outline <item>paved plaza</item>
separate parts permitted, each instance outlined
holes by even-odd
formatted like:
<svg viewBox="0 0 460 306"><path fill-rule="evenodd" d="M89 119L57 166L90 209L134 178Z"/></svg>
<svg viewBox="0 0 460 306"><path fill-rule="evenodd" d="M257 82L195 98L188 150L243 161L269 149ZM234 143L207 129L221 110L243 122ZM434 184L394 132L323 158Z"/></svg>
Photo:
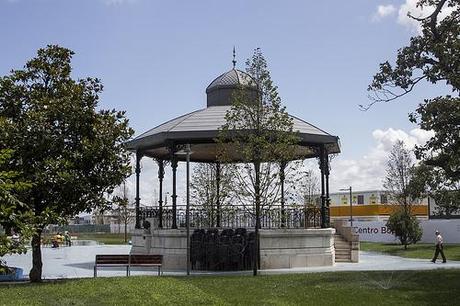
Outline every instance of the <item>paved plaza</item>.
<svg viewBox="0 0 460 306"><path fill-rule="evenodd" d="M131 248L129 245L95 245L91 246L81 246L63 247L55 249L47 247L42 248L43 262L43 279L76 278L93 277L93 267L96 254L128 254ZM299 273L314 272L351 271L380 271L403 270L427 270L443 268L455 268L460 269L460 261L448 261L445 265L440 262L435 264L431 263L429 258L425 259L412 259L360 251L360 263L337 263L333 266L286 269L262 270L261 274ZM31 268L31 254L30 250L27 254L6 256L5 259L10 266L15 266L23 268L26 275ZM103 268L98 270L98 277L120 276L124 276L126 272L124 268ZM149 275L156 276L157 268L147 269L132 269L132 275ZM193 274L207 275L224 274L251 274L251 271L225 272L195 272L194 270ZM186 275L182 272L168 271L164 271L164 275Z"/></svg>

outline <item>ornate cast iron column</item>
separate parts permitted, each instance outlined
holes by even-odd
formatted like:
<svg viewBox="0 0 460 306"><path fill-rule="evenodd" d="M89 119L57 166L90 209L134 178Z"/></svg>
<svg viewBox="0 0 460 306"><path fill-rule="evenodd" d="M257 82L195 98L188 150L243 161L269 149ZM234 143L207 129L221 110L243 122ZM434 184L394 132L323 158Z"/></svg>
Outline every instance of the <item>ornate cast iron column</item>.
<svg viewBox="0 0 460 306"><path fill-rule="evenodd" d="M325 186L325 170L326 166L325 157L325 150L324 145L320 145L320 161L321 181L321 228L326 228L326 205Z"/></svg>
<svg viewBox="0 0 460 306"><path fill-rule="evenodd" d="M325 154L325 177L326 197L326 227L330 227L330 205L329 186L329 177L330 171L329 156L326 151Z"/></svg>
<svg viewBox="0 0 460 306"><path fill-rule="evenodd" d="M141 170L140 166L140 162L143 156L140 151L136 151L136 164L135 168L136 180L136 188L135 207L135 211L136 217L135 222L135 226L136 230L141 228L140 223L140 194L139 190L140 182L140 174Z"/></svg>
<svg viewBox="0 0 460 306"><path fill-rule="evenodd" d="M159 228L163 228L163 189L164 169L164 161L159 159L157 159L158 166L159 168L158 172L159 186L159 202L158 200L159 206L159 215L158 213L159 222L158 226Z"/></svg>
<svg viewBox="0 0 460 306"><path fill-rule="evenodd" d="M176 177L178 162L176 155L175 156L176 151L176 147L174 146L172 150L171 159L171 165L173 177L173 181L172 200L172 229L177 229L177 211L176 207L177 203L176 180Z"/></svg>
<svg viewBox="0 0 460 306"><path fill-rule="evenodd" d="M216 163L216 227L221 227L221 216L220 197L220 163Z"/></svg>

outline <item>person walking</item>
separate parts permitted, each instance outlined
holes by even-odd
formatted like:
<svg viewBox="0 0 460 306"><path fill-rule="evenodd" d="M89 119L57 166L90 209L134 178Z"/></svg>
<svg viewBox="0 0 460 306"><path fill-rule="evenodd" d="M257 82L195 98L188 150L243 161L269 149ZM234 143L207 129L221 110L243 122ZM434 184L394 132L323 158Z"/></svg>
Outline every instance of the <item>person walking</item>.
<svg viewBox="0 0 460 306"><path fill-rule="evenodd" d="M436 230L435 234L436 236L436 247L434 256L432 260L430 260L434 263L435 263L440 252L443 260L443 263L446 263L446 258L443 251L443 238L440 234L440 232Z"/></svg>

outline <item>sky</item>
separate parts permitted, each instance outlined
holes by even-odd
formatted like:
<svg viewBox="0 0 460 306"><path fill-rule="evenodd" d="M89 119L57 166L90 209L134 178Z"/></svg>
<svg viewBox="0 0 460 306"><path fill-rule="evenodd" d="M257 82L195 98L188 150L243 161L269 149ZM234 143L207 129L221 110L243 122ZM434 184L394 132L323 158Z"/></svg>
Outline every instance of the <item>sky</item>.
<svg viewBox="0 0 460 306"><path fill-rule="evenodd" d="M267 59L272 78L289 113L297 116L340 138L342 153L332 161L331 180L331 192L351 185L356 190L380 189L385 175L385 162L393 144L398 140L404 140L409 148L426 141L432 135L408 121L408 116L424 99L442 94L445 89L428 84L422 84L412 93L394 102L374 105L369 111L361 111L357 105L369 103L367 88L380 63L386 60L394 61L398 49L408 44L410 37L418 34L421 29L406 16L408 11L420 14L415 7L416 0L384 1L358 0L352 1L254 0L214 1L92 0L0 0L0 75L7 75L11 69L19 69L36 54L36 50L50 44L57 44L69 48L75 52L72 64L74 78L99 77L104 85L100 108L125 110L137 135L165 121L206 106L205 88L217 76L231 69L232 49L236 48L237 68L244 70L244 63L255 48L260 48ZM154 203L158 186L153 161L142 159L141 201L146 205ZM184 198L184 168L182 164L179 174L179 201ZM168 175L165 184L166 191L170 191L170 179Z"/></svg>

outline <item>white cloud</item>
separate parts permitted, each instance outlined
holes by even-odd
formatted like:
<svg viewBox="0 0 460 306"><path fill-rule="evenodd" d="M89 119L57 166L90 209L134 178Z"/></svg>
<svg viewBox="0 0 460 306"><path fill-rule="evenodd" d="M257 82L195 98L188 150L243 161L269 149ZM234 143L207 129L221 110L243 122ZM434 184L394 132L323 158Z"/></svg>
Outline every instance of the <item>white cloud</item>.
<svg viewBox="0 0 460 306"><path fill-rule="evenodd" d="M351 185L356 190L361 190L382 189L382 180L385 178L385 169L388 156L394 144L399 140L403 141L408 149L412 149L417 145L423 144L433 136L433 132L415 128L408 133L402 130L390 128L386 130L377 129L372 132L373 137L376 142L374 146L360 159L342 159L340 156L331 162L332 167L331 176L331 190L334 191Z"/></svg>
<svg viewBox="0 0 460 306"><path fill-rule="evenodd" d="M374 15L372 19L372 20L377 22L386 17L392 15L396 12L396 8L395 6L390 4L391 5L380 5L377 7L377 11Z"/></svg>
<svg viewBox="0 0 460 306"><path fill-rule="evenodd" d="M398 17L397 19L398 23L402 25L419 34L421 34L422 30L419 22L407 16L409 14L414 17L419 18L427 17L436 9L432 6L424 7L424 9L417 7L418 0L406 0L406 2L400 6L398 13ZM440 21L450 14L454 9L451 7L445 7L440 13L438 17L438 22Z"/></svg>

